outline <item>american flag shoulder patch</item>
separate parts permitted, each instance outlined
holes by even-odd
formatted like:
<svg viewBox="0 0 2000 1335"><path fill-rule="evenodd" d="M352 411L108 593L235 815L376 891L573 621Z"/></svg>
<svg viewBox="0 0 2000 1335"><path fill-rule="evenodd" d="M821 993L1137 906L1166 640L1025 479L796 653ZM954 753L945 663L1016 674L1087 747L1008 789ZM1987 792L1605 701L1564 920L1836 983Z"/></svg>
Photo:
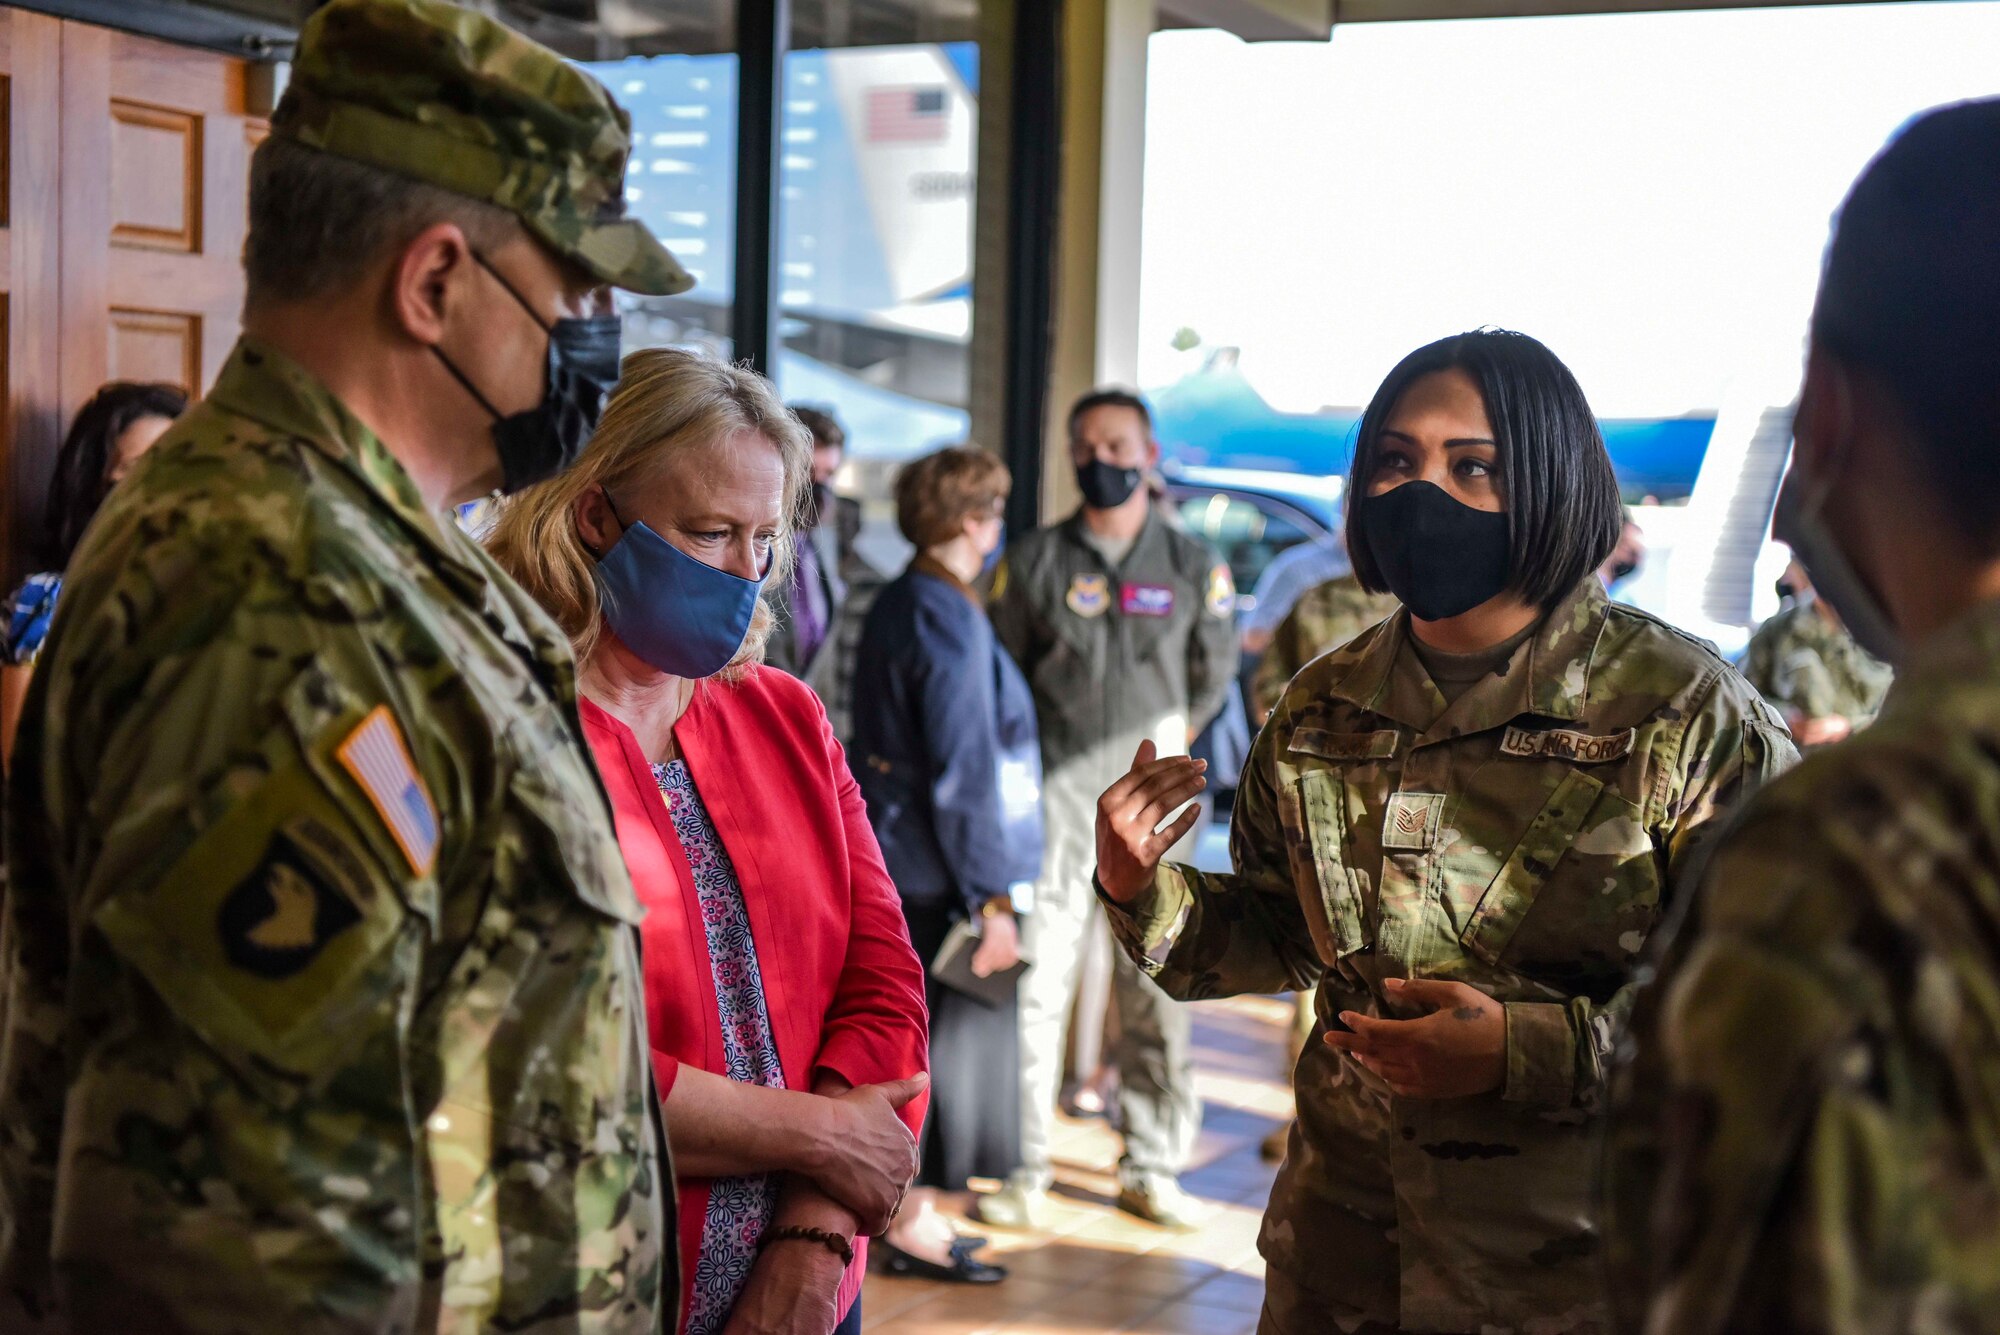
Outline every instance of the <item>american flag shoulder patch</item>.
<svg viewBox="0 0 2000 1335"><path fill-rule="evenodd" d="M376 706L338 747L335 755L373 804L407 859L414 874L425 877L434 869L440 840L436 808L416 768L403 735L387 706Z"/></svg>

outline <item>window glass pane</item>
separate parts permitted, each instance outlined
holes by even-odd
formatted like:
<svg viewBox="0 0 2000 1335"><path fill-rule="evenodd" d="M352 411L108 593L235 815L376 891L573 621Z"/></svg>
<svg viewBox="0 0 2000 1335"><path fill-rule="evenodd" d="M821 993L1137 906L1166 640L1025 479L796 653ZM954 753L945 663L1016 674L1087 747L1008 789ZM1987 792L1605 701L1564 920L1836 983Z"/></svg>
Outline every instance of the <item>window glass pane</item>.
<svg viewBox="0 0 2000 1335"><path fill-rule="evenodd" d="M919 453L967 439L979 70L973 9L940 7L864 15L835 0L806 0L795 15L795 50L788 59L781 121L777 384L787 400L829 407L847 431L848 455L834 488L862 504L858 556L884 574L899 570L908 553L895 529L888 489L896 467Z"/></svg>

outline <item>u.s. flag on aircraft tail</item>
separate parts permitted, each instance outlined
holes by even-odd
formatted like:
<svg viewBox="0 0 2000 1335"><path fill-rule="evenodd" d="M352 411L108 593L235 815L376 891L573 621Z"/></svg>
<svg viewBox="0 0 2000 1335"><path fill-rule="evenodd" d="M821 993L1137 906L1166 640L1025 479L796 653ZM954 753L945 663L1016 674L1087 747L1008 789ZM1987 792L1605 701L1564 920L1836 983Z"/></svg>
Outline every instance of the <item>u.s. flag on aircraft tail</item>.
<svg viewBox="0 0 2000 1335"><path fill-rule="evenodd" d="M871 143L936 143L945 140L949 127L949 101L944 86L879 86L868 91L866 105L866 140Z"/></svg>

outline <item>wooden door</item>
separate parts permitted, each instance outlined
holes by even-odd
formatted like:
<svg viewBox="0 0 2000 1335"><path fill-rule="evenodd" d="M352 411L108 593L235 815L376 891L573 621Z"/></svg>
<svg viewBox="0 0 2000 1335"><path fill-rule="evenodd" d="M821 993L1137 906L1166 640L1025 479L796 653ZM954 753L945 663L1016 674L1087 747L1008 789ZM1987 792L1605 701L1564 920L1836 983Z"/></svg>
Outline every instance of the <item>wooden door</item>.
<svg viewBox="0 0 2000 1335"><path fill-rule="evenodd" d="M246 223L248 155L265 126L246 114L246 66L242 61L67 21L62 32L62 386L64 402L75 406L109 378L173 383L195 395L206 389L236 338L243 287L240 259Z"/></svg>
<svg viewBox="0 0 2000 1335"><path fill-rule="evenodd" d="M7 406L0 434L0 474L6 493L0 512L0 598L34 565L43 504L61 434L84 401L108 379L162 380L198 394L208 387L236 337L243 289L240 255L246 224L248 158L266 125L247 111L245 61L0 6L0 350L0 398Z"/></svg>

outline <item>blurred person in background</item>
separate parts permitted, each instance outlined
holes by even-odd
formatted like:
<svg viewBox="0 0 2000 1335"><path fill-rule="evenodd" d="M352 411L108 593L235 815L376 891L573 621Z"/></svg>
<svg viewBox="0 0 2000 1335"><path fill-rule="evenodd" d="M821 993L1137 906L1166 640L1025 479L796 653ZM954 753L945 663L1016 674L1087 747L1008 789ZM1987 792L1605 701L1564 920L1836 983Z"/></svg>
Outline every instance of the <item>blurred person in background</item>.
<svg viewBox="0 0 2000 1335"><path fill-rule="evenodd" d="M992 616L998 638L1020 666L1034 694L1046 779L1048 852L1024 943L1031 963L1021 986L1022 1164L1003 1190L979 1199L980 1218L1004 1226L1029 1227L1042 1218L1053 1173L1051 1145L1066 1035L1087 929L1099 913L1090 889L1094 797L1122 772L1138 739L1181 754L1219 711L1234 683L1237 655L1231 572L1210 547L1167 523L1142 480L1160 458L1149 409L1138 396L1116 389L1095 391L1076 402L1069 417L1070 453L1083 501L1075 515L1013 541L996 576ZM1177 1183L1199 1127L1200 1106L1192 1084L1190 1016L1117 952L1113 973L1120 1025L1115 1049L1124 1150L1119 1169L1121 1209L1168 1228L1192 1228L1200 1213Z"/></svg>
<svg viewBox="0 0 2000 1335"><path fill-rule="evenodd" d="M1627 511L1624 516L1618 542L1597 573L1608 594L1616 598L1620 590L1638 574L1644 563L1647 551L1643 530Z"/></svg>
<svg viewBox="0 0 2000 1335"><path fill-rule="evenodd" d="M811 437L757 374L679 349L634 352L591 445L568 473L507 503L489 540L493 554L563 627L578 654L581 721L613 805L618 845L646 914L641 929L652 1056L679 1178L684 1332L857 1331L867 1237L887 1229L914 1174L927 1062L922 973L859 793L815 697L800 681L759 663L774 620L767 596L787 578L792 518L811 479Z"/></svg>
<svg viewBox="0 0 2000 1335"><path fill-rule="evenodd" d="M812 436L811 482L794 535L787 586L777 608L778 620L769 640L766 659L770 665L802 679L807 677L824 648L830 644L848 590L842 573L843 556L833 480L843 461L846 445L845 430L828 408L799 404L789 409Z"/></svg>
<svg viewBox="0 0 2000 1335"><path fill-rule="evenodd" d="M959 445L916 459L902 470L894 484L898 526L919 554L874 602L860 645L854 692L854 751L860 784L920 958L934 961L960 923L976 927L979 942L968 967L980 979L1011 971L1020 959L1018 920L1042 865L1041 760L1032 695L1017 666L996 640L975 583L1000 551L1010 478L1004 464L984 449ZM992 1283L1006 1272L974 1259L933 1207L937 1192L964 1192L970 1177L1006 1179L1019 1165L1020 1077L1016 999L967 994L933 971L927 981L933 1078L918 1187L881 1252L891 1272L945 1280Z"/></svg>
<svg viewBox="0 0 2000 1335"><path fill-rule="evenodd" d="M1310 662L1392 615L1399 608L1393 594L1369 592L1350 571L1312 588L1299 597L1270 638L1253 679L1253 710L1260 727L1276 706L1293 677Z"/></svg>
<svg viewBox="0 0 2000 1335"><path fill-rule="evenodd" d="M1589 403L1568 368L1535 339L1482 330L1419 348L1389 373L1359 425L1348 532L1362 586L1395 594L1405 610L1308 666L1290 685L1259 738L1236 798L1230 875L1161 860L1190 822L1169 817L1205 784L1197 761L1157 757L1149 741L1098 804L1096 885L1125 950L1173 996L1195 999L1318 985L1318 1024L1295 1073L1299 1116L1259 1240L1268 1268L1262 1334L1521 1331L1597 1335L1606 1320L1594 1221L1595 1136L1613 1038L1633 999L1633 971L1679 871L1747 791L1796 758L1780 719L1713 651L1652 617L1608 600L1596 572L1619 540L1617 482Z"/></svg>
<svg viewBox="0 0 2000 1335"><path fill-rule="evenodd" d="M88 525L111 490L187 408L187 395L176 386L116 380L101 387L77 414L59 452L44 511L44 529L50 561L47 570L32 575L8 598L6 622L0 625L0 768L7 764L31 672L53 618L62 583L62 573Z"/></svg>
<svg viewBox="0 0 2000 1335"><path fill-rule="evenodd" d="M1848 740L1820 749L1756 797L1713 849L1630 1025L1608 1140L1608 1272L1619 1331L1663 1335L1703 1332L1988 1332L2000 1330L2000 670L2000 473L1993 456L2000 414L2000 101L1982 99L1915 118L1864 171L1837 213L1813 311L1789 468L1772 523L1857 642L1898 675L1877 718Z"/></svg>
<svg viewBox="0 0 2000 1335"><path fill-rule="evenodd" d="M1274 557L1258 577L1251 593L1250 608L1242 623L1242 651L1250 656L1265 652L1282 623L1303 596L1310 591L1351 573L1352 568L1342 532L1337 531L1320 538L1291 545Z"/></svg>
<svg viewBox="0 0 2000 1335"><path fill-rule="evenodd" d="M1801 748L1810 749L1841 741L1874 720L1892 683L1894 670L1859 646L1832 604L1816 595L1809 577L1795 559L1780 582L1788 597L1784 606L1758 629L1749 644L1744 664L1745 676L1785 718Z"/></svg>

